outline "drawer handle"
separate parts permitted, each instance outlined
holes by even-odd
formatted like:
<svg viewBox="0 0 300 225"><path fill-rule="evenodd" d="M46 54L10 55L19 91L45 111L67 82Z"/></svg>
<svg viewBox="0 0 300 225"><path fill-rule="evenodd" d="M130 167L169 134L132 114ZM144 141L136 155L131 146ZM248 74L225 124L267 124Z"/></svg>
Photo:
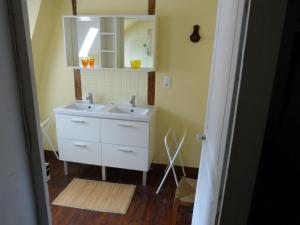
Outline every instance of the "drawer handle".
<svg viewBox="0 0 300 225"><path fill-rule="evenodd" d="M119 151L126 152L135 152L131 149L125 148L118 148Z"/></svg>
<svg viewBox="0 0 300 225"><path fill-rule="evenodd" d="M135 127L133 125L129 124L118 124L118 126L125 127Z"/></svg>
<svg viewBox="0 0 300 225"><path fill-rule="evenodd" d="M85 148L87 147L87 145L82 143L74 143L74 146Z"/></svg>
<svg viewBox="0 0 300 225"><path fill-rule="evenodd" d="M77 123L86 123L86 121L84 120L77 119L73 119L70 121Z"/></svg>

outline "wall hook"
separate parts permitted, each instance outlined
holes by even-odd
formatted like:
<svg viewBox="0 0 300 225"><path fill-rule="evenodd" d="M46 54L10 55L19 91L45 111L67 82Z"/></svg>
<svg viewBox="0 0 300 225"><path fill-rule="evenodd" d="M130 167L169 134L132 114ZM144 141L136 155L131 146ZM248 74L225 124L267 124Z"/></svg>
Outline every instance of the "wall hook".
<svg viewBox="0 0 300 225"><path fill-rule="evenodd" d="M194 29L192 34L190 36L190 40L195 43L196 43L200 41L201 37L199 33L200 26L198 25L194 25L193 28Z"/></svg>

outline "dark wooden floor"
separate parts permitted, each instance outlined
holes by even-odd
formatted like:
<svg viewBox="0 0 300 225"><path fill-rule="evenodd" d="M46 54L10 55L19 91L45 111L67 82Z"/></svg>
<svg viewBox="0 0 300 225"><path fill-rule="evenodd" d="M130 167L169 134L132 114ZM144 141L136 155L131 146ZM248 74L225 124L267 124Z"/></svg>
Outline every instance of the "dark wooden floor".
<svg viewBox="0 0 300 225"><path fill-rule="evenodd" d="M160 193L156 196L155 192L163 175L164 167L154 164L148 174L148 184L145 188L141 184L142 176L141 172L126 170L111 168L107 168L107 181L121 183L136 184L137 186L133 199L126 215L122 215L109 213L103 213L51 205L52 217L53 225L169 225L171 220L171 212L174 194L176 186L173 177L169 176L164 185ZM101 180L101 167L73 163L69 163L69 174L66 178L63 173L63 163L55 158L51 153L45 153L46 161L50 162L50 167L51 179L48 183L49 187L50 201L51 203L68 184L74 177L95 180ZM186 225L191 224L192 212L192 207L180 207L177 223L179 225ZM188 168L187 173L188 177L197 178L197 169ZM179 170L178 175L182 175Z"/></svg>

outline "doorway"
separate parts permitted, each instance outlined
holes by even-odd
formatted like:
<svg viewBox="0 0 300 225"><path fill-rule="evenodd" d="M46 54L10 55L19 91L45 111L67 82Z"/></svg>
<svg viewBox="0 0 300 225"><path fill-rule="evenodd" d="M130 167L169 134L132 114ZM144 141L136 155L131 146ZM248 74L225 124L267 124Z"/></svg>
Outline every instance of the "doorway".
<svg viewBox="0 0 300 225"><path fill-rule="evenodd" d="M99 174L99 171L94 170L96 171L94 172L87 172L86 174L82 174L84 175L93 177L91 176L95 176L95 174ZM108 215L107 220L113 220L114 218L114 216L109 216ZM76 170L79 168L76 168L76 164L72 170L76 173ZM74 213L70 213L73 214L69 216L71 217L74 216L76 219L76 215L75 214L77 213L72 212ZM92 216L92 213L91 215L90 213L92 219L93 218L95 220L99 218L95 218L98 216ZM57 174L57 177L61 177L63 175L61 174ZM68 220L69 219L64 217L60 219L65 219L67 222ZM144 212L144 213L147 217L147 212L145 211ZM162 221L164 218L164 216L161 216ZM80 219L82 220L83 223L84 221L84 219ZM126 174L123 175L126 176ZM95 173L94 175L92 174ZM153 177L152 179L154 179ZM80 172L79 173L80 175ZM147 189L146 190L147 192Z"/></svg>

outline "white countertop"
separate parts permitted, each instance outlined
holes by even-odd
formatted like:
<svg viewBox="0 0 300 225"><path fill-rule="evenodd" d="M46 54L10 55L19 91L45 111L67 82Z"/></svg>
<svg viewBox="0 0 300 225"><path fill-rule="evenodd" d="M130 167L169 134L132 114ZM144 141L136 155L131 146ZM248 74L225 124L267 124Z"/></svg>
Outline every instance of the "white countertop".
<svg viewBox="0 0 300 225"><path fill-rule="evenodd" d="M132 107L128 104L116 104L112 103L108 104L103 104L99 103L91 104L85 101L76 101L67 105L54 108L54 114L60 114L78 116L82 116L98 118L114 119L136 121L149 122L156 110L155 106L140 106ZM117 107L118 110L118 107L122 109L123 108L129 111L128 113L114 112ZM80 106L86 107L86 109L77 109L71 106L81 105ZM137 111L142 111L145 113L134 113Z"/></svg>

